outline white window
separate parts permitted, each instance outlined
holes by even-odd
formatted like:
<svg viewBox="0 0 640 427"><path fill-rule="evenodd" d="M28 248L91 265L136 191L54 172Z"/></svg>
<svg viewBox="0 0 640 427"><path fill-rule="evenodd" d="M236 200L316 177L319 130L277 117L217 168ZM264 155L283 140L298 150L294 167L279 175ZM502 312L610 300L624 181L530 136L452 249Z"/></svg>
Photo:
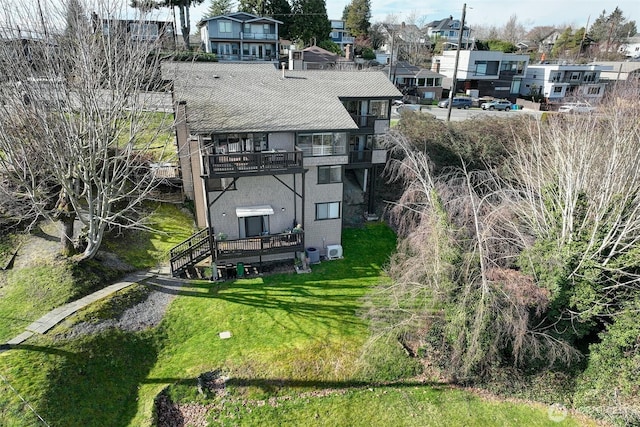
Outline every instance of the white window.
<svg viewBox="0 0 640 427"><path fill-rule="evenodd" d="M600 87L589 87L588 90L588 94L591 95L596 95L600 93Z"/></svg>
<svg viewBox="0 0 640 427"><path fill-rule="evenodd" d="M219 29L219 33L231 33L232 31L232 25L231 21L219 21L218 23Z"/></svg>
<svg viewBox="0 0 640 427"><path fill-rule="evenodd" d="M330 202L326 203L316 203L316 220L335 219L340 218L340 202Z"/></svg>

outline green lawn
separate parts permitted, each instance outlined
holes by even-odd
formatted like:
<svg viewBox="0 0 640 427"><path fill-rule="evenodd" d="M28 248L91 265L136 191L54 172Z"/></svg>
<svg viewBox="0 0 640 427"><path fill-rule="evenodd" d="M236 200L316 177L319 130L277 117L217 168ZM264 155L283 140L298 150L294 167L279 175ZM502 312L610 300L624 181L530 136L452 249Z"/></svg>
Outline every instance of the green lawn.
<svg viewBox="0 0 640 427"><path fill-rule="evenodd" d="M55 340L55 336L66 331L70 324L62 325L46 336L31 339L17 348L0 355L0 373L14 389L0 378L0 425L35 426L42 424L16 393L28 401L37 413L51 426L143 426L151 424L155 396L163 390L178 402L198 401L216 407L224 400L224 412L212 411L208 417L228 425L292 425L550 425L546 409L507 403L485 402L469 393L418 384L407 378L417 372L415 361L407 358L397 344L382 342L362 352L369 333L368 327L358 315L362 297L380 280L385 280L382 269L395 245L395 236L389 228L380 223L365 228L345 230L343 241L345 259L315 265L311 274L280 274L219 284L192 282L181 289L160 326L141 332L110 331L71 340ZM201 395L196 389L199 374L217 370L229 377L226 397ZM118 311L118 304L105 302L78 314L76 322ZM123 306L140 294L140 285L114 296ZM264 399L276 399L277 407L261 404ZM223 331L231 332L231 338L222 340L218 334ZM393 385L383 386L376 383L396 379ZM145 257L135 256L140 264ZM156 262L153 255L147 262Z"/></svg>

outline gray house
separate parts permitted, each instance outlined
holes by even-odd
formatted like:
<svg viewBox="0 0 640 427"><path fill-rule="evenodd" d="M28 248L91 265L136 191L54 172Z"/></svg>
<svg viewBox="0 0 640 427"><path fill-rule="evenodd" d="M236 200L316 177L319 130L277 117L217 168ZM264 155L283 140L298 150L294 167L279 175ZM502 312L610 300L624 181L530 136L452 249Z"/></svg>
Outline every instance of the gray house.
<svg viewBox="0 0 640 427"><path fill-rule="evenodd" d="M176 275L186 271L195 263L209 257L219 264L229 262L257 262L293 258L295 254L306 250L310 255L333 257L341 254L341 230L346 212L345 199L353 197L351 184L347 197L346 182L354 182L361 193L368 213L373 213L376 176L386 161L386 151L378 146L378 137L389 128L391 100L401 99L401 94L382 72L278 70L273 64L245 63L166 63L163 71L166 78L173 80L177 127L177 138L185 195L194 201L198 224L204 230L172 252L172 270Z"/></svg>
<svg viewBox="0 0 640 427"><path fill-rule="evenodd" d="M262 17L244 12L238 12L225 15L221 15L204 19L198 23L202 44L206 52L216 54L221 61L230 60L234 61L245 60L277 61L279 53L278 26L283 22L267 17Z"/></svg>

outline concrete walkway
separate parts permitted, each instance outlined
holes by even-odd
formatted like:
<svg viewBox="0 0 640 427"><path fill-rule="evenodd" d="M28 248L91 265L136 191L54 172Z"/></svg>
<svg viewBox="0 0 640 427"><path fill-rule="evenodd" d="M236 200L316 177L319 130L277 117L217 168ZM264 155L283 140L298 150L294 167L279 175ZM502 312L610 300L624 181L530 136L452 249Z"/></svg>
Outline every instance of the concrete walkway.
<svg viewBox="0 0 640 427"><path fill-rule="evenodd" d="M4 345L0 347L0 352L8 350L13 346L20 344L35 334L44 334L66 318L81 309L93 303L135 283L139 283L156 276L160 274L166 274L166 268L161 268L155 272L137 272L126 276L119 282L115 283L77 300L54 309L26 327L24 332L10 340Z"/></svg>

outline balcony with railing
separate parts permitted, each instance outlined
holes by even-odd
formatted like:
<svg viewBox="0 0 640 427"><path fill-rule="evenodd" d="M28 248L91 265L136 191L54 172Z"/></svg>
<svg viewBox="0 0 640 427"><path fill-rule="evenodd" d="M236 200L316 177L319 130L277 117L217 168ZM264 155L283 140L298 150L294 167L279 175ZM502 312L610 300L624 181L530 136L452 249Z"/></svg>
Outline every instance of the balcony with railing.
<svg viewBox="0 0 640 427"><path fill-rule="evenodd" d="M363 115L351 114L351 116L360 129L374 129L375 121L380 118L376 115Z"/></svg>
<svg viewBox="0 0 640 427"><path fill-rule="evenodd" d="M365 165L370 165L372 162L372 150L368 149L362 150L353 150L349 152L349 165L356 165L360 164Z"/></svg>
<svg viewBox="0 0 640 427"><path fill-rule="evenodd" d="M266 152L243 152L223 154L210 154L204 156L204 174L210 178L235 177L240 176L302 173L303 167L303 151L268 151Z"/></svg>
<svg viewBox="0 0 640 427"><path fill-rule="evenodd" d="M222 240L210 240L209 228L205 228L170 250L170 260L172 275L181 276L198 263L211 255L211 246L213 246L215 260L237 259L274 254L295 252L304 250L304 233L292 231L270 235L265 235L238 239Z"/></svg>
<svg viewBox="0 0 640 427"><path fill-rule="evenodd" d="M240 35L240 39L243 40L268 40L273 41L277 40L277 34L267 33L257 33L241 32Z"/></svg>
<svg viewBox="0 0 640 427"><path fill-rule="evenodd" d="M215 258L218 260L232 259L259 256L282 253L286 253L304 250L304 232L287 232L276 234L266 235L236 239L222 240L214 240L214 246Z"/></svg>

